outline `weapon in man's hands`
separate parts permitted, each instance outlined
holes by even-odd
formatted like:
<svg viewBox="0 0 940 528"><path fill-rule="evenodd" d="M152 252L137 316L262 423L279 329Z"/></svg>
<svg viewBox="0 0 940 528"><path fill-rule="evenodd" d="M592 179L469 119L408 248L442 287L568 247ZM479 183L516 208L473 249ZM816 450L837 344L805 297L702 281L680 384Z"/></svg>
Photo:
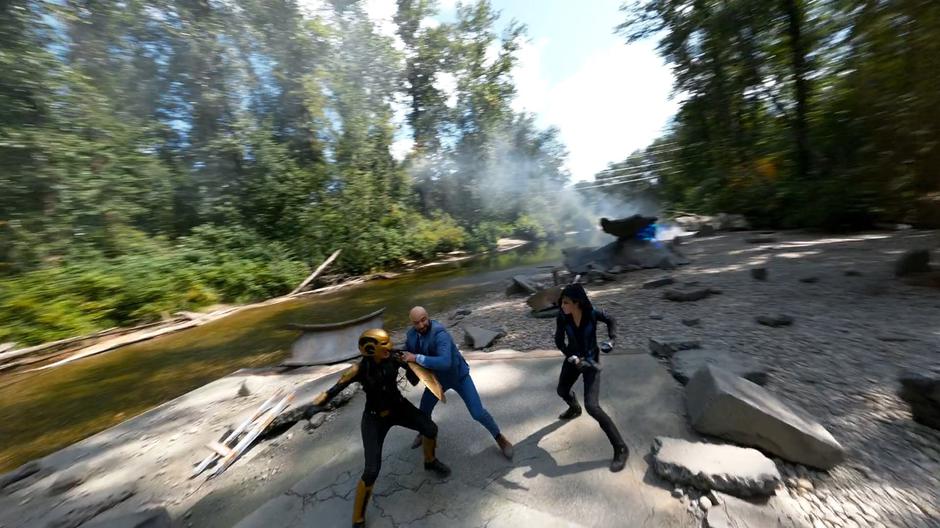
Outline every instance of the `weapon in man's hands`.
<svg viewBox="0 0 940 528"><path fill-rule="evenodd" d="M419 379L442 403L446 403L446 397L443 389L436 377L431 371L422 366L412 362L405 362L404 355L405 350L394 348L391 353L394 359L406 365Z"/></svg>

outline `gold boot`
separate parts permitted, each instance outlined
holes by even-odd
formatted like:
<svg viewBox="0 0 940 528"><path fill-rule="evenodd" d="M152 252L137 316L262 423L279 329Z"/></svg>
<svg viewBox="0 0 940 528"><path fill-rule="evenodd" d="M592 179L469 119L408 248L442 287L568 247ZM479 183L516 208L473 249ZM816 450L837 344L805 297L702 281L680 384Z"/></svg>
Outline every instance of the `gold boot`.
<svg viewBox="0 0 940 528"><path fill-rule="evenodd" d="M365 512L368 502L371 497L373 486L369 485L368 486L361 480L359 479L356 490L356 495L354 503L353 520L353 528L363 528L365 525Z"/></svg>

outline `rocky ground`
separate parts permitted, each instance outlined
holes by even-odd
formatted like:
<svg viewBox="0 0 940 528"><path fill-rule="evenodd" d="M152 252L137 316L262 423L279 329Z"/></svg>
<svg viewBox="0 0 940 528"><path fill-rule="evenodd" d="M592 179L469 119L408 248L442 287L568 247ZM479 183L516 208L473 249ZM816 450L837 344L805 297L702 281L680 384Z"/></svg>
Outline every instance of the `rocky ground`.
<svg viewBox="0 0 940 528"><path fill-rule="evenodd" d="M907 249L940 247L940 234L926 230L843 235L780 233L757 238L754 233L724 233L717 236L691 239L680 246L693 263L672 272L648 270L619 275L617 280L586 286L595 304L615 315L620 325L617 347L622 351L646 350L650 337L688 337L753 358L770 369L766 388L809 411L847 450L847 462L826 473L775 459L787 486L786 491L810 517L814 527L893 526L916 528L940 526L940 432L914 422L908 405L897 396L899 373L940 370L940 290L895 278L893 264ZM463 325L505 329L508 334L492 347L522 350L552 348L553 320L527 317L523 297L482 299L466 307L473 312L456 322L446 314L436 316L450 323L458 336ZM673 302L663 299L664 288L643 289L643 283L668 274L678 282L719 289L722 293L694 302ZM758 325L755 316L791 316L793 325L777 327ZM766 268L765 280L754 279L751 268ZM696 503L700 493L684 493L683 500Z"/></svg>

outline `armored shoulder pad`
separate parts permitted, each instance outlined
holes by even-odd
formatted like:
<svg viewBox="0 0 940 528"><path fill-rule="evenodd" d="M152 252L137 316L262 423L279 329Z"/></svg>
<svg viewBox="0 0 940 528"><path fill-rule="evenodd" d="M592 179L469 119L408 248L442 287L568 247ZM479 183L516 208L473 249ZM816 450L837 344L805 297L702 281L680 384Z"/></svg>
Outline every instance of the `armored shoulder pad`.
<svg viewBox="0 0 940 528"><path fill-rule="evenodd" d="M358 362L341 372L340 383L346 383L351 381L355 378L358 373L359 369L359 364Z"/></svg>

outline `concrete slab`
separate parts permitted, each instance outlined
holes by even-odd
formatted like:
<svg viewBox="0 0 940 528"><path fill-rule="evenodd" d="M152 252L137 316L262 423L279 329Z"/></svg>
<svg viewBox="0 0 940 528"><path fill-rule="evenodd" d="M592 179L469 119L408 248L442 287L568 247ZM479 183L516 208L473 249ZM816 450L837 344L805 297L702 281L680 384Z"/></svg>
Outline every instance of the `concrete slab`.
<svg viewBox="0 0 940 528"><path fill-rule="evenodd" d="M163 504L175 519L183 514L181 503L205 496L226 480L224 476L204 484L206 473L194 480L187 480L194 465L208 454L207 443L218 438L229 427L241 421L279 388L294 390L308 386L315 392L326 388L335 373L348 365L337 365L328 367L309 367L286 372L276 370L236 372L102 432L38 460L0 495L0 526L68 526L105 515L129 514L155 504ZM226 473L245 464L268 446L263 442L250 450ZM243 386L248 388L249 396L238 396ZM60 486L68 479L74 486Z"/></svg>
<svg viewBox="0 0 940 528"><path fill-rule="evenodd" d="M696 527L697 520L670 493L671 488L652 471L642 454L657 435L690 437L683 415L682 391L653 357L642 355L605 357L600 403L618 425L633 453L624 472L612 473L607 469L613 451L596 422L586 415L570 422L561 422L555 417L565 407L554 391L561 358L471 361L471 371L484 403L507 437L517 445L514 462L503 460L487 431L473 420L458 397L436 407L434 418L440 427L439 457L454 469L450 478L441 481L422 469L420 451L408 449L413 432L399 428L393 429L386 440L382 468L367 515L368 526L636 526ZM303 463L312 469L310 475L242 518L238 528L279 526L340 525L349 524L355 484L362 469L362 451L356 419L362 405L361 398L344 410L344 414L316 431L322 434ZM229 517L192 516L192 522L201 526L231 526ZM410 390L408 397L416 404L421 392Z"/></svg>

